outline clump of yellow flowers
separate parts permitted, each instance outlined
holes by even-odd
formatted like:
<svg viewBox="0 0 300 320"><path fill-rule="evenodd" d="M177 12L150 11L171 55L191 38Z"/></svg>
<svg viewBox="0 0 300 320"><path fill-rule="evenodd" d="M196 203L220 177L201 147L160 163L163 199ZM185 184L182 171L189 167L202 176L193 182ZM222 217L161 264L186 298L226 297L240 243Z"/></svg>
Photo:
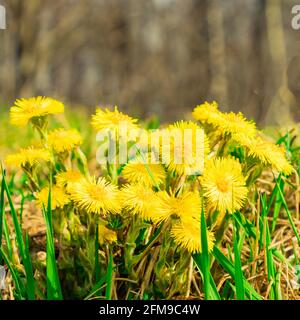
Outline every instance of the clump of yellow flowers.
<svg viewBox="0 0 300 320"><path fill-rule="evenodd" d="M247 196L263 170L272 170L289 176L293 170L283 148L267 139L257 128L254 122L246 119L241 113L221 112L216 102L206 102L196 107L192 113L194 120L181 121L152 130L142 126L137 120L121 112L116 108L98 108L90 123L97 133L108 134L106 139L102 139L100 145L103 155L108 155L113 147L113 160L91 165L79 146L86 144L78 130L61 127L49 129L51 122L49 117L64 112L64 103L50 98L39 97L17 100L10 111L11 124L18 126L32 125L38 133L39 141L31 146L26 146L15 154L7 155L6 166L23 169L28 178L28 185L35 197L37 208L46 208L50 194L55 234L66 245L76 249L79 257L84 261L88 273L94 267L86 262L94 248L89 239L98 239L100 247L110 248L115 246L119 255L123 255L124 265L128 268L127 272L135 274L139 268L134 269L142 260L137 250L137 244L148 247L157 244L169 250L192 254L201 252L201 232L200 217L203 210L207 223L207 235L208 249L211 251L216 241L220 241L220 233L228 215L241 211L248 206ZM71 257L62 256L62 268L67 267L71 264ZM97 150L93 150L95 158ZM243 151L238 153L232 150Z"/></svg>
<svg viewBox="0 0 300 320"><path fill-rule="evenodd" d="M116 106L112 111L108 108L98 108L91 122L95 130L117 131L116 140L120 140L120 123L125 124L129 133L136 129L143 130L144 137L160 138L176 129L180 133L180 137L175 134L169 141L168 155L165 151L164 144L158 139L157 149L149 148L142 155L140 150L124 164L102 165L91 172L91 167L84 171L79 164L84 156L79 146L84 142L79 132L74 129L57 128L49 131L47 116L64 113L64 104L51 98L38 97L18 100L10 111L11 124L21 126L31 123L40 134L41 139L39 147L29 146L14 154L8 155L6 159L6 165L23 168L30 178L38 207L47 205L50 179L47 183L41 183L38 178L45 169L42 163L49 167L47 173L52 175L52 208L54 212L69 210L80 215L84 213L99 223L107 223L111 217L117 216L130 224L139 219L154 228L163 223L166 227L165 236L181 248L192 253L201 251L200 236L200 213L203 207L209 223L208 238L209 249L213 247L215 231L226 216L247 206L247 196L253 180L254 168L261 170L268 167L286 175L291 174L293 169L286 157L284 149L263 137L253 121L249 121L240 113L224 113L220 111L217 102L207 102L196 107L192 114L195 121L182 121L157 129L155 133L141 127L137 120L119 111ZM244 150L245 157L241 160L231 154L229 147L233 145ZM194 147L196 131L201 133L201 152L197 155ZM187 148L190 152L186 161L175 161L178 154L182 155ZM178 140L183 141L185 132L191 134L184 144L176 144ZM116 232L114 237L109 232L109 237L118 240ZM153 163L148 159L152 157L157 160Z"/></svg>

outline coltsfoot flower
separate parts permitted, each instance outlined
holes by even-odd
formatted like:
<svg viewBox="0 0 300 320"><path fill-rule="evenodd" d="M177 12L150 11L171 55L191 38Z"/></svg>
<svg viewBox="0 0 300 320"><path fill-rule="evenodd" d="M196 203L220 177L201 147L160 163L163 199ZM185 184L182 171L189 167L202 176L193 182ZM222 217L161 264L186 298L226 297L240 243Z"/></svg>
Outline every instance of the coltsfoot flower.
<svg viewBox="0 0 300 320"><path fill-rule="evenodd" d="M68 196L62 188L58 186L53 186L51 189L51 209L54 210L58 208L62 208L70 202L70 200ZM47 208L48 204L49 191L49 187L44 187L40 192L36 194L36 202L39 207L43 208L43 207Z"/></svg>
<svg viewBox="0 0 300 320"><path fill-rule="evenodd" d="M82 138L80 134L77 130L73 129L67 130L60 128L61 129L56 129L48 134L48 143L51 148L53 148L54 151L58 153L69 152L76 148L77 147L82 144Z"/></svg>
<svg viewBox="0 0 300 320"><path fill-rule="evenodd" d="M10 120L11 124L18 126L23 126L27 125L30 120L36 118L44 117L51 114L58 114L64 112L64 107L63 103L57 100L47 97L38 96L40 97L34 97L27 99L17 99L14 104L14 105L10 110Z"/></svg>
<svg viewBox="0 0 300 320"><path fill-rule="evenodd" d="M73 183L69 186L68 191L72 200L74 201L75 205L91 214L101 214L106 215L109 213L117 213L120 211L119 196L119 192L118 187L110 183L104 178L100 177L99 179L93 178L90 180L85 179L78 182Z"/></svg>
<svg viewBox="0 0 300 320"><path fill-rule="evenodd" d="M132 213L132 215L137 215L146 220L150 220L154 217L156 213L160 208L160 200L155 192L150 188L143 184L129 184L121 189L121 199L122 207Z"/></svg>
<svg viewBox="0 0 300 320"><path fill-rule="evenodd" d="M189 219L193 217L195 218L200 216L202 206L200 197L199 192L195 191L184 191L179 195L175 196L175 193L169 194L165 191L162 191L157 194L160 200L161 200L159 210L153 213L152 221L159 222L169 219L167 218L172 218L184 220Z"/></svg>
<svg viewBox="0 0 300 320"><path fill-rule="evenodd" d="M292 173L293 168L289 161L288 161L286 157L284 148L277 145L272 142L267 140L260 136L256 136L255 138L250 138L247 136L239 134L241 135L234 135L232 138L246 148L248 153L248 156L253 157L257 159L265 166L270 166L276 171L281 172L287 175Z"/></svg>
<svg viewBox="0 0 300 320"><path fill-rule="evenodd" d="M202 250L201 245L201 233L199 217L198 219L191 218L190 220L179 221L178 223L174 224L171 230L171 235L174 239L176 244L185 249L190 253L201 253ZM208 250L211 251L213 248L215 239L212 231L208 230L207 231Z"/></svg>
<svg viewBox="0 0 300 320"><path fill-rule="evenodd" d="M218 110L218 105L215 101L211 103L206 102L196 107L193 112L193 117L200 122L209 124L213 126L216 130L224 135L229 134L244 134L250 137L254 137L257 133L256 124L252 121L247 120L241 112L237 113L232 112L224 113Z"/></svg>
<svg viewBox="0 0 300 320"><path fill-rule="evenodd" d="M209 152L209 144L208 139L203 129L195 123L190 121L181 121L167 127L170 138L169 147L165 148L169 144L162 145L161 153L163 162L167 165L169 170L177 172L180 175L200 175L203 171L205 158ZM163 137L167 137L165 132Z"/></svg>
<svg viewBox="0 0 300 320"><path fill-rule="evenodd" d="M126 125L126 128L127 132L138 129L137 123L138 119L134 119L127 115L119 111L117 106L116 105L114 111L111 111L107 108L103 109L99 108L96 110L96 114L92 116L92 126L93 126L95 130L115 130L118 134L121 125L125 127Z"/></svg>
<svg viewBox="0 0 300 320"><path fill-rule="evenodd" d="M194 118L194 119L200 121L200 122L210 124L215 126L219 123L221 116L222 113L219 111L217 102L213 101L212 103L206 102L202 104L195 107L192 114Z"/></svg>
<svg viewBox="0 0 300 320"><path fill-rule="evenodd" d="M68 192L69 188L73 183L80 182L85 177L80 173L82 172L72 170L68 170L68 171L58 173L55 177L56 181L56 184L61 187L65 187Z"/></svg>
<svg viewBox="0 0 300 320"><path fill-rule="evenodd" d="M257 131L256 124L252 121L247 120L241 112L237 113L231 112L227 113L225 113L221 114L221 116L216 122L217 127L221 131L223 135L230 134L232 135L237 134L241 134L245 135L249 137L254 137L257 133Z"/></svg>
<svg viewBox="0 0 300 320"><path fill-rule="evenodd" d="M140 183L144 184L149 187L162 184L166 178L166 172L162 164L158 163L151 163L151 160L156 161L155 154L148 153L142 154L131 160L129 162L125 167L122 172L123 177L130 183Z"/></svg>
<svg viewBox="0 0 300 320"><path fill-rule="evenodd" d="M27 165L31 166L31 167L37 164L42 161L50 161L51 158L50 153L47 149L31 147L27 147L29 148L21 149L18 153L12 154L7 156L6 160L6 164L11 166L18 167L24 167Z"/></svg>
<svg viewBox="0 0 300 320"><path fill-rule="evenodd" d="M204 195L207 201L207 205L209 209L223 213L227 211L231 213L241 208L247 197L248 191L245 179L242 173L240 162L232 158L215 158L207 161L205 167L204 173L200 180L204 190Z"/></svg>

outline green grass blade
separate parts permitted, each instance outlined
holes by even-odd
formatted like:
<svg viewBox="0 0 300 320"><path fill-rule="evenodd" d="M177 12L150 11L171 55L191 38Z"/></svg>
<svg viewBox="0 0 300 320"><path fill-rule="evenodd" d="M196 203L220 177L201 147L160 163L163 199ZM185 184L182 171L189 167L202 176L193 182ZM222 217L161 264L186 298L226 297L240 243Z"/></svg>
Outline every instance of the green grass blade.
<svg viewBox="0 0 300 320"><path fill-rule="evenodd" d="M21 298L26 298L26 292L25 287L19 275L18 271L14 269L13 264L12 266L11 261L7 256L5 252L4 252L2 248L0 248L1 255L11 274L13 281L14 281L15 289L17 292L17 296L19 296Z"/></svg>
<svg viewBox="0 0 300 320"><path fill-rule="evenodd" d="M236 229L237 222L234 228L234 260L235 274L236 294L238 300L245 300L244 278L242 270L241 255L238 244L238 238L237 240L238 235L237 228Z"/></svg>
<svg viewBox="0 0 300 320"><path fill-rule="evenodd" d="M266 217L264 221L264 225L265 233L264 231L265 237L265 249L267 265L267 274L269 283L271 282L273 283L270 292L270 299L274 300L275 298L275 275L276 271L274 265L272 251L269 247L271 243L270 232L268 222Z"/></svg>
<svg viewBox="0 0 300 320"><path fill-rule="evenodd" d="M46 224L46 266L47 288L47 300L62 300L63 298L61 290L61 287L58 274L57 266L55 257L54 238L52 226L52 221L51 198L51 186L49 189L48 201L48 205L47 210L43 209L44 217Z"/></svg>
<svg viewBox="0 0 300 320"><path fill-rule="evenodd" d="M214 245L213 254L214 256L219 263L231 277L235 280L235 270L234 266L220 250L215 246ZM248 298L250 299L261 300L263 299L250 284L245 278L243 280L244 284L245 292Z"/></svg>
<svg viewBox="0 0 300 320"><path fill-rule="evenodd" d="M209 283L210 282L209 296L211 300L221 300L221 298L218 291L215 283L213 278L211 274L210 275ZM201 255L199 254L194 254L193 257L193 259L199 271L202 278L203 278L202 268L201 261Z"/></svg>
<svg viewBox="0 0 300 320"><path fill-rule="evenodd" d="M3 185L6 193L10 208L15 232L18 246L24 267L25 268L27 284L26 286L27 292L27 296L29 300L33 300L35 299L34 288L34 279L33 272L30 255L27 255L25 245L23 239L21 227L18 218L12 199L5 177L5 173L2 168L3 181Z"/></svg>
<svg viewBox="0 0 300 320"><path fill-rule="evenodd" d="M33 269L32 262L30 257L29 246L29 238L27 233L26 232L25 245L25 249L26 259L24 262L27 278L27 282L26 286L29 300L35 300L35 283Z"/></svg>
<svg viewBox="0 0 300 320"><path fill-rule="evenodd" d="M210 259L208 249L208 244L206 227L206 223L204 213L204 209L202 205L201 216L200 228L201 232L201 251L202 249L201 256L201 262L203 278L204 292L205 298L207 301L210 297L209 290L210 292Z"/></svg>
<svg viewBox="0 0 300 320"><path fill-rule="evenodd" d="M10 192L5 179L5 174L2 170L3 178L3 185L6 193L10 208L14 227L16 235L17 242L20 252L21 257L24 263L25 259L26 261L26 256L24 243L21 229L18 219L11 196Z"/></svg>
<svg viewBox="0 0 300 320"><path fill-rule="evenodd" d="M95 247L95 277L96 283L98 283L100 279L100 273L99 256L99 232L98 223L96 226L96 230Z"/></svg>
<svg viewBox="0 0 300 320"><path fill-rule="evenodd" d="M13 251L11 243L9 230L6 217L4 214L3 219L3 228L6 244L9 259L12 260L13 258Z"/></svg>
<svg viewBox="0 0 300 320"><path fill-rule="evenodd" d="M289 210L285 199L276 179L274 177L277 187L278 187L278 191L281 198L282 204L287 214L289 221L297 239L299 246L300 244L300 236L298 231L293 220L291 213Z"/></svg>
<svg viewBox="0 0 300 320"><path fill-rule="evenodd" d="M201 254L198 253L193 255L194 262L195 262L198 268L200 273L203 280L204 291L204 295L206 300L219 300L221 299L216 287L214 280L210 272L210 256L208 248L207 231L205 216L203 207L202 206L200 224L201 235L200 240L201 238L201 250L202 250Z"/></svg>
<svg viewBox="0 0 300 320"><path fill-rule="evenodd" d="M281 275L282 271L280 270L276 273L275 278L275 292L276 300L282 300L281 283Z"/></svg>
<svg viewBox="0 0 300 320"><path fill-rule="evenodd" d="M91 291L85 299L84 297L84 300L88 300L92 298L101 288L105 283L107 275L106 277L106 275L102 277L96 284L97 285L94 285Z"/></svg>
<svg viewBox="0 0 300 320"><path fill-rule="evenodd" d="M112 287L113 277L113 256L111 248L109 248L108 266L107 268L106 281L106 300L111 300Z"/></svg>
<svg viewBox="0 0 300 320"><path fill-rule="evenodd" d="M279 187L281 191L283 194L284 182L279 176L278 181L279 181L278 186L277 188L277 185L275 186L276 190L275 202L274 209L272 224L272 232L274 231L276 227L277 221L282 205L282 203L281 198L278 189Z"/></svg>

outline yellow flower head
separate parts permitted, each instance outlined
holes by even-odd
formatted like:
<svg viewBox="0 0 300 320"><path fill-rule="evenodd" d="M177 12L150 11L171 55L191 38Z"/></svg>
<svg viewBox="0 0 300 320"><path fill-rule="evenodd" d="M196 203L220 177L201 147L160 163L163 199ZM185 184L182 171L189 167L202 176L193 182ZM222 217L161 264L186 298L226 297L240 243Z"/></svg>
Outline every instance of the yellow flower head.
<svg viewBox="0 0 300 320"><path fill-rule="evenodd" d="M10 165L15 167L19 167L26 166L26 165L33 166L37 164L42 161L50 161L50 155L49 151L45 149L32 147L29 147L25 149L21 149L18 153L9 155L7 156L6 161L7 165Z"/></svg>
<svg viewBox="0 0 300 320"><path fill-rule="evenodd" d="M121 191L121 199L123 208L124 208L130 212L134 215L137 215L146 220L151 220L160 206L159 207L160 202L158 197L156 193L150 188L142 184L127 184Z"/></svg>
<svg viewBox="0 0 300 320"><path fill-rule="evenodd" d="M77 130L71 129L72 130L67 130L60 128L61 129L56 129L48 134L48 142L50 147L54 149L54 151L58 153L69 152L80 145L82 142L82 138L80 134Z"/></svg>
<svg viewBox="0 0 300 320"><path fill-rule="evenodd" d="M201 253L201 236L200 223L199 219L191 219L188 221L181 221L175 224L174 225L171 230L171 234L177 244L184 249L188 250L188 252L192 253ZM207 229L208 250L211 251L213 247L215 238L213 233Z"/></svg>
<svg viewBox="0 0 300 320"><path fill-rule="evenodd" d="M146 154L139 155L134 159L130 160L129 162L125 167L122 172L123 176L128 182L133 183L141 183L147 186L151 187L157 184L159 185L165 182L166 177L166 173L164 167L160 163L156 163L156 159L155 154L148 153ZM153 161L154 163L150 163Z"/></svg>
<svg viewBox="0 0 300 320"><path fill-rule="evenodd" d="M97 180L94 178L89 181L85 179L71 184L68 189L71 198L78 207L85 210L91 214L93 213L106 215L108 213L118 213L120 209L119 202L119 192L117 186L110 184L105 178L101 177Z"/></svg>
<svg viewBox="0 0 300 320"><path fill-rule="evenodd" d="M83 175L78 171L69 170L65 172L61 172L56 175L56 184L61 187L65 187L67 191L68 191L71 184L81 181L83 179L84 179Z"/></svg>
<svg viewBox="0 0 300 320"><path fill-rule="evenodd" d="M51 189L51 209L54 210L57 208L62 208L70 202L70 200L68 196L61 187L55 186L54 185ZM49 188L47 187L41 190L36 196L37 200L36 201L39 207L43 208L43 205L46 209L48 205Z"/></svg>
<svg viewBox="0 0 300 320"><path fill-rule="evenodd" d="M203 129L195 123L193 122L180 121L168 127L169 138L170 142L163 143L161 151L162 153L162 159L168 167L170 171L174 171L181 175L198 175L203 172L205 158L209 152L209 144L208 139ZM166 135L164 132L163 140Z"/></svg>
<svg viewBox="0 0 300 320"><path fill-rule="evenodd" d="M193 114L194 119L195 119L203 123L205 123L210 124L215 126L219 121L222 114L218 109L218 105L217 102L213 101L212 103L206 102L200 105L196 106L192 114Z"/></svg>
<svg viewBox="0 0 300 320"><path fill-rule="evenodd" d="M112 243L117 241L117 235L115 231L111 230L105 226L100 224L99 223L98 232L98 236L99 242L101 245L109 243Z"/></svg>
<svg viewBox="0 0 300 320"><path fill-rule="evenodd" d="M204 189L204 195L207 200L207 204L209 209L223 213L227 211L231 213L241 208L245 200L246 200L248 191L245 185L245 179L243 175L240 163L236 160L232 158L214 158L206 162L204 173L201 182Z"/></svg>
<svg viewBox="0 0 300 320"><path fill-rule="evenodd" d="M43 97L39 96L40 97L35 97L27 99L20 99L16 100L14 105L10 111L10 122L15 125L20 126L25 126L32 119L46 116L50 114L58 114L64 112L64 105L59 101L47 97Z"/></svg>
<svg viewBox="0 0 300 320"><path fill-rule="evenodd" d="M101 130L106 129L111 130L115 130L118 134L120 129L121 131L121 127L128 132L129 132L134 129L138 129L137 123L138 119L134 119L127 115L119 111L117 106L115 106L115 110L111 112L108 108L102 109L100 109L100 108L96 110L96 114L92 116L92 126L93 126L95 130Z"/></svg>
<svg viewBox="0 0 300 320"><path fill-rule="evenodd" d="M286 157L284 148L281 147L265 139L260 136L256 136L255 138L250 138L244 135L235 135L233 138L244 147L246 147L248 151L248 155L257 159L265 166L270 166L276 171L281 172L287 175L291 174L293 169L292 165L289 162Z"/></svg>
<svg viewBox="0 0 300 320"><path fill-rule="evenodd" d="M152 220L156 222L160 222L161 221L166 220L171 217L178 219L185 220L190 219L193 217L199 217L201 213L201 199L199 193L195 191L183 191L181 195L176 196L172 193L170 196L166 191L162 191L157 194L161 201L160 205L160 209L154 212Z"/></svg>
<svg viewBox="0 0 300 320"><path fill-rule="evenodd" d="M257 133L256 125L253 121L249 121L245 118L241 112L238 113L231 112L227 113L221 114L221 116L216 123L215 123L218 128L223 134L223 135L228 134L234 135L235 134L243 134L248 136L249 137L254 137Z"/></svg>

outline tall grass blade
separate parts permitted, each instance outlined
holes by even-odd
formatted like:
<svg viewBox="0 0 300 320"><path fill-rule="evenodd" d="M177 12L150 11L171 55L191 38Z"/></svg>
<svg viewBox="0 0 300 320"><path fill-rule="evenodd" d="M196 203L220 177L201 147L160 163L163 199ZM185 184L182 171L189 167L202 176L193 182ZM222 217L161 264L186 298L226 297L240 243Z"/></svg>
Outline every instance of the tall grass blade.
<svg viewBox="0 0 300 320"><path fill-rule="evenodd" d="M288 208L286 201L280 188L278 184L278 182L276 178L274 177L276 184L277 185L279 194L281 198L282 204L287 214L289 221L297 239L299 246L300 244L300 236L296 226L293 220L291 213Z"/></svg>
<svg viewBox="0 0 300 320"><path fill-rule="evenodd" d="M201 238L201 250L202 250L201 254L193 254L193 258L198 268L200 273L203 280L204 291L204 295L206 300L219 300L221 299L216 287L214 280L210 272L210 257L208 248L207 231L205 216L203 206L202 206L200 222Z"/></svg>
<svg viewBox="0 0 300 320"><path fill-rule="evenodd" d="M236 226L237 222L234 227L234 260L235 274L236 294L238 300L245 300L245 292L242 268L241 257L241 253L238 244L238 234Z"/></svg>
<svg viewBox="0 0 300 320"><path fill-rule="evenodd" d="M26 284L29 299L34 300L35 298L35 282L34 278L32 262L30 257L29 244L29 238L27 233L26 232L25 243L25 252L26 256L25 265L26 263L25 269L28 270L27 279L27 286Z"/></svg>
<svg viewBox="0 0 300 320"><path fill-rule="evenodd" d="M13 251L11 243L9 230L6 217L4 214L3 219L3 230L5 238L7 250L8 252L8 256L11 261L13 258Z"/></svg>
<svg viewBox="0 0 300 320"><path fill-rule="evenodd" d="M210 285L209 294L210 300L221 300L221 298L213 278L211 274L210 273L210 277L209 281ZM199 271L202 278L203 279L202 267L201 263L201 255L199 254L194 254L193 257L193 259Z"/></svg>
<svg viewBox="0 0 300 320"><path fill-rule="evenodd" d="M111 300L112 289L113 277L113 256L111 248L109 248L108 266L107 268L106 281L106 300Z"/></svg>
<svg viewBox="0 0 300 320"><path fill-rule="evenodd" d="M210 297L209 290L210 292L210 259L208 249L208 245L206 227L206 223L204 213L204 209L202 205L201 216L200 228L201 232L201 250L202 248L201 257L201 262L203 278L204 290L205 299L208 300Z"/></svg>
<svg viewBox="0 0 300 320"><path fill-rule="evenodd" d="M102 277L93 287L91 291L88 295L84 300L88 300L92 298L101 288L105 283L106 279L106 275Z"/></svg>
<svg viewBox="0 0 300 320"><path fill-rule="evenodd" d="M269 247L271 243L270 232L268 222L266 217L264 221L264 225L265 233L264 231L265 237L265 250L267 265L267 271L268 281L269 283L273 282L270 292L270 297L273 301L275 298L275 287L276 289L275 282L275 275L276 271L274 265L272 251Z"/></svg>
<svg viewBox="0 0 300 320"><path fill-rule="evenodd" d="M33 300L35 299L34 288L34 276L31 261L31 257L26 252L25 244L24 244L21 227L18 218L16 211L14 207L10 192L10 191L6 182L4 170L2 168L3 181L3 185L6 193L10 208L15 232L18 246L22 260L25 270L27 283L26 288L27 292L27 296L29 300Z"/></svg>
<svg viewBox="0 0 300 320"><path fill-rule="evenodd" d="M273 217L272 222L272 232L274 231L276 227L277 221L282 205L281 197L278 190L279 187L281 191L283 194L284 185L284 181L280 178L282 177L278 177L278 182L279 180L278 187L277 186L277 185L275 186L276 190L275 202L274 209Z"/></svg>
<svg viewBox="0 0 300 320"><path fill-rule="evenodd" d="M95 277L96 283L98 283L100 279L100 273L99 256L99 232L98 223L96 226L96 230L95 247Z"/></svg>
<svg viewBox="0 0 300 320"><path fill-rule="evenodd" d="M3 250L3 248L0 248L0 252L3 259L11 274L12 278L14 282L16 292L15 292L19 300L20 299L25 299L26 297L26 290L24 284L21 279L17 270L15 270L15 269L11 262L11 259L8 258L6 254Z"/></svg>
<svg viewBox="0 0 300 320"><path fill-rule="evenodd" d="M233 279L235 280L235 270L234 266L220 250L215 246L213 250L213 254L216 259L220 264ZM263 299L250 284L244 277L243 279L245 291L246 294L249 299L261 300Z"/></svg>
<svg viewBox="0 0 300 320"><path fill-rule="evenodd" d="M62 300L63 298L57 268L55 256L54 239L53 231L52 226L52 221L51 198L51 185L49 189L48 201L48 205L47 210L43 208L44 217L46 224L46 260L47 294L47 300Z"/></svg>

